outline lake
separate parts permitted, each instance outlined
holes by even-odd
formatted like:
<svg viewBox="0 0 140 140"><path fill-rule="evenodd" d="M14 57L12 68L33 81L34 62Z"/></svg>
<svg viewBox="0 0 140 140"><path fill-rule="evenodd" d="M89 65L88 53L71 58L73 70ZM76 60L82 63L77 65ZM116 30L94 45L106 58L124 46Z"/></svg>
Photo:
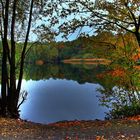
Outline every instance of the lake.
<svg viewBox="0 0 140 140"><path fill-rule="evenodd" d="M80 65L62 64L57 65L26 65L25 70L24 78L22 84L22 89L28 92L27 100L20 106L20 111L21 109L20 115L22 119L39 123L44 123L46 124L66 120L92 120L99 119L103 120L105 116L105 112L108 112L109 109L100 105L99 99L100 93L97 89L103 86L103 81L97 78L97 75L105 71L106 66L100 65Z"/></svg>

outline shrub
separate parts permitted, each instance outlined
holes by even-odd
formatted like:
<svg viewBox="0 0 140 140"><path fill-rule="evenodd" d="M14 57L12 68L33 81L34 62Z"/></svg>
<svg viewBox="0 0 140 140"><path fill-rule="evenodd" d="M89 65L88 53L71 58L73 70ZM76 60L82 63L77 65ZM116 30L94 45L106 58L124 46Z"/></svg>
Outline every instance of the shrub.
<svg viewBox="0 0 140 140"><path fill-rule="evenodd" d="M119 119L123 118L128 117L139 115L140 115L140 103L132 103L131 105L127 105L116 108L112 110L106 115L106 119Z"/></svg>

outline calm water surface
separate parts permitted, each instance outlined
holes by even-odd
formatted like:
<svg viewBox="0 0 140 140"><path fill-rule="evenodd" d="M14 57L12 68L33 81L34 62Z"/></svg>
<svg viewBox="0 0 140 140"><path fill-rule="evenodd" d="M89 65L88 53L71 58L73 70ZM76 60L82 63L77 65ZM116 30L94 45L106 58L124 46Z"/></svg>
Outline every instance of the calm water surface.
<svg viewBox="0 0 140 140"><path fill-rule="evenodd" d="M105 114L108 110L107 108L99 105L100 103L97 96L101 95L97 90L102 86L100 80L96 78L96 75L99 74L105 70L105 66L87 65L68 65L47 65L39 66L27 65L25 72L25 76L22 85L22 90L26 90L28 93L27 100L22 104L20 108L21 112L20 114L22 119L26 119L30 121L42 123L49 123L66 120L85 120L104 119Z"/></svg>

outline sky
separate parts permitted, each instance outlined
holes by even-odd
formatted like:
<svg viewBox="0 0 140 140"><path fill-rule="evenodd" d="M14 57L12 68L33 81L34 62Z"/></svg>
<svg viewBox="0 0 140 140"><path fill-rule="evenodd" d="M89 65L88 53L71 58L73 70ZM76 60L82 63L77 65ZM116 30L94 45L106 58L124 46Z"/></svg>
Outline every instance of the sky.
<svg viewBox="0 0 140 140"><path fill-rule="evenodd" d="M85 26L87 27L82 27L82 29L80 28L76 29L75 32L69 35L68 34L68 39L69 41L74 40L79 37L79 33L81 32L82 33L88 33L89 36L93 35L95 30L93 30L89 27ZM80 14L76 15L76 16L72 14L70 16L69 15L67 19L59 19L61 25L62 24L67 20L68 21L74 18L80 19L82 15L82 17L88 17L87 13L85 13L87 14L84 13ZM36 28L38 26L42 24L46 24L45 25L49 24L49 22L47 18L46 17L42 19L44 20L39 20L35 23L33 23L33 26L32 31L34 27ZM31 30L29 40L32 41L36 41L38 38L36 34L34 34ZM55 41L59 42L60 41L67 41L67 39L62 38L62 34L60 34L60 35L56 37ZM54 26L56 27L53 27L54 30L58 30L58 25ZM95 0L91 0L89 1L93 1ZM55 14L54 15L55 17Z"/></svg>

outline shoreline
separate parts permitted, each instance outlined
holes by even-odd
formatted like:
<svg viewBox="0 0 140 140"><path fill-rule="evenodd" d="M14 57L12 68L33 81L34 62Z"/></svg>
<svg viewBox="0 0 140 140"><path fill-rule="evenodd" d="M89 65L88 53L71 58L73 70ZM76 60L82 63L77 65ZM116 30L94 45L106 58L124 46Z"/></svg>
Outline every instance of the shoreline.
<svg viewBox="0 0 140 140"><path fill-rule="evenodd" d="M78 59L66 59L62 60L63 63L76 64L102 64L107 65L112 61L102 58L92 58L80 59L76 58Z"/></svg>
<svg viewBox="0 0 140 140"><path fill-rule="evenodd" d="M64 121L48 124L43 124L31 122L26 121L18 119L19 120L0 118L0 128L1 126L0 133L0 139L23 140L74 140L129 140L127 139L133 140L137 139L138 140L140 139L140 120L118 119L120 120L104 120L106 121L100 120L96 120L90 121L92 120L74 121ZM101 139L96 139L99 138Z"/></svg>

